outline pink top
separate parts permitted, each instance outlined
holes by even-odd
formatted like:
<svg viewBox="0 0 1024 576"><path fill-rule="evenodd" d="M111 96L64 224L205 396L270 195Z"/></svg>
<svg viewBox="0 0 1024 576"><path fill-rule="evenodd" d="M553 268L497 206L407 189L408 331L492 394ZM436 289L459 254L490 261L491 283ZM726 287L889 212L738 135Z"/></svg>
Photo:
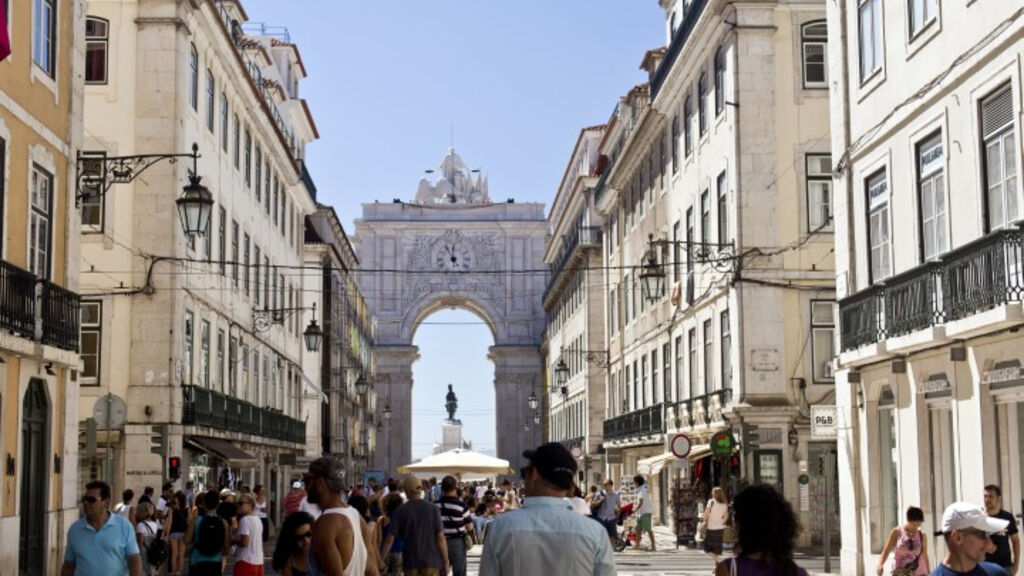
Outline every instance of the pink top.
<svg viewBox="0 0 1024 576"><path fill-rule="evenodd" d="M915 571L913 572L914 576L922 576L928 574L922 552L922 546L923 536L920 530L911 535L906 532L902 526L899 529L899 534L894 552L894 568L898 569L906 567L913 562L917 557L918 565Z"/></svg>

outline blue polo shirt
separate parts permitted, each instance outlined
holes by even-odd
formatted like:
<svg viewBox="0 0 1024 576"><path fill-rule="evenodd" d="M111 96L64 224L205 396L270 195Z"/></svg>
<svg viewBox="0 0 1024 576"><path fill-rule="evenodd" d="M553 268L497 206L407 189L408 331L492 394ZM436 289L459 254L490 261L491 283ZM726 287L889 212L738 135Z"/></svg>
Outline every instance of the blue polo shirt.
<svg viewBox="0 0 1024 576"><path fill-rule="evenodd" d="M115 576L128 574L127 557L140 554L135 534L129 520L110 512L107 522L97 531L82 517L71 526L68 532L65 562L75 563L74 576Z"/></svg>

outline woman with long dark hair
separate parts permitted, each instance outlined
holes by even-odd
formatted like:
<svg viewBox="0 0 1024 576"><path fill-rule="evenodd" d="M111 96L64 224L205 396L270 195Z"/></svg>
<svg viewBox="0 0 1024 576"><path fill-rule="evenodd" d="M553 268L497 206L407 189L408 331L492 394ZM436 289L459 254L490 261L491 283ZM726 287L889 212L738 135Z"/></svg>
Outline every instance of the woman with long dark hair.
<svg viewBox="0 0 1024 576"><path fill-rule="evenodd" d="M715 571L716 576L807 576L807 572L793 561L795 540L801 527L789 502L770 485L761 484L750 486L739 492L733 500L733 525L737 538L736 557L724 560L717 565Z"/></svg>
<svg viewBox="0 0 1024 576"><path fill-rule="evenodd" d="M286 517L280 530L272 561L273 568L282 576L306 576L309 572L309 557L312 534L313 517L305 512L299 511L291 514Z"/></svg>

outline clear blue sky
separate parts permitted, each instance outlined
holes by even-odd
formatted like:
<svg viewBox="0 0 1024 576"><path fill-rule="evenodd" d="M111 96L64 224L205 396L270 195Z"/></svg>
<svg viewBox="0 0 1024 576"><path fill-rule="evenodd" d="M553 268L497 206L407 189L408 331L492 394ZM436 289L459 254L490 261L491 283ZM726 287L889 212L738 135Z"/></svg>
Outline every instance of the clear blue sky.
<svg viewBox="0 0 1024 576"><path fill-rule="evenodd" d="M665 44L664 16L656 0L525 0L498 2L483 0L416 0L395 2L320 0L242 0L251 21L288 28L310 76L300 84L321 135L307 150L307 162L318 189L318 200L334 206L349 232L364 202L412 199L423 170L436 167L452 141L467 165L488 173L491 199L551 203L581 127L605 123L620 97L646 77L638 68L645 51ZM495 447L493 369L484 354L493 341L485 325L424 325L415 336L423 357L414 367L414 436L413 456L423 456L440 433L446 382L455 384L466 435L484 451ZM470 313L445 311L427 319L431 322L477 322Z"/></svg>

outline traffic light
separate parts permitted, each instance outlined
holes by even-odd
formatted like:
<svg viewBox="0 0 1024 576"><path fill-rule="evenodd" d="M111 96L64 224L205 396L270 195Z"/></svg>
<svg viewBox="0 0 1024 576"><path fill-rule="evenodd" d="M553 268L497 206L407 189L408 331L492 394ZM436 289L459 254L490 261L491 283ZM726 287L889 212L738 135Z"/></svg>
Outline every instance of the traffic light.
<svg viewBox="0 0 1024 576"><path fill-rule="evenodd" d="M180 478L180 471L181 461L180 457L174 456L168 458L168 475L170 479L174 480Z"/></svg>
<svg viewBox="0 0 1024 576"><path fill-rule="evenodd" d="M152 426L152 434L151 438L152 442L151 449L151 453L159 455L162 457L166 454L167 448L168 424L159 424Z"/></svg>

